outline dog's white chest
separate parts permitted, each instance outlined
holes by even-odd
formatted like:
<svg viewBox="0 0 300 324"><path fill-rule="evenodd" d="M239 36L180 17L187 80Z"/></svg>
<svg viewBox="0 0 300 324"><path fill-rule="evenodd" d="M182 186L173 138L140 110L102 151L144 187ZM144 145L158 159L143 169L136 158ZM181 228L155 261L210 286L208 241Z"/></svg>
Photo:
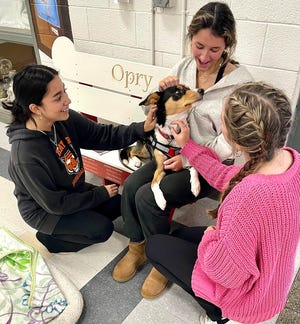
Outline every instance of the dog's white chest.
<svg viewBox="0 0 300 324"><path fill-rule="evenodd" d="M158 142L162 144L171 146L175 147L179 147L178 146L171 133L170 128L165 126L166 127L156 127L155 131L155 135Z"/></svg>
<svg viewBox="0 0 300 324"><path fill-rule="evenodd" d="M155 129L155 135L158 142L162 144L167 145L174 147L179 147L172 135L170 129L173 128L172 122L176 120L182 119L186 119L188 114L186 113L188 112L182 112L184 113L176 114L171 116L167 116L165 126L163 127L157 125Z"/></svg>

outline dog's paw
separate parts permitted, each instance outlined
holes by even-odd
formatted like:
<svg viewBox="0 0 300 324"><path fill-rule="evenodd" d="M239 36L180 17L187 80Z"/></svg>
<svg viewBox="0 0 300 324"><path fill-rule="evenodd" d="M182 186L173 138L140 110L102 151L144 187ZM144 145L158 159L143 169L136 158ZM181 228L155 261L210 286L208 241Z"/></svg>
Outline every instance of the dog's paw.
<svg viewBox="0 0 300 324"><path fill-rule="evenodd" d="M142 166L142 161L137 157L133 157L128 159L124 159L122 160L123 164L124 164L133 170L136 170Z"/></svg>
<svg viewBox="0 0 300 324"><path fill-rule="evenodd" d="M141 167L142 163L142 161L137 157L135 156L130 159L133 161L131 161L134 166L134 167L138 168Z"/></svg>
<svg viewBox="0 0 300 324"><path fill-rule="evenodd" d="M192 167L191 169L190 167L190 175L191 191L196 198L199 195L200 191L201 188L200 183L196 169Z"/></svg>
<svg viewBox="0 0 300 324"><path fill-rule="evenodd" d="M152 186L152 190L154 195L155 200L160 209L163 210L166 208L166 201L164 197L163 193L160 188L158 183L157 183Z"/></svg>

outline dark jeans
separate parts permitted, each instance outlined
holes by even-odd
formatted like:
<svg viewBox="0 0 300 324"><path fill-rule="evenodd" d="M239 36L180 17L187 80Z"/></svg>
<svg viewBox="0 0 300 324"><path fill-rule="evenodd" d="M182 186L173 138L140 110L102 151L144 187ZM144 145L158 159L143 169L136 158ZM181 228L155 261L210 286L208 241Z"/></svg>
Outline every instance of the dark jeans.
<svg viewBox="0 0 300 324"><path fill-rule="evenodd" d="M222 313L220 308L209 302L199 297L195 296L191 286L191 281L192 273L197 257L197 251L198 245L202 238L206 227L188 227L184 228L181 228L175 231L170 235L165 235L159 234L149 237L146 243L146 255L155 268L171 281L180 286L194 298L206 312L210 319L219 323L226 323L229 319L222 319Z"/></svg>
<svg viewBox="0 0 300 324"><path fill-rule="evenodd" d="M50 235L38 232L37 237L48 249L51 252L74 252L93 244L103 242L109 239L114 229L114 226L112 221L121 215L120 204L121 206L121 199L120 194L111 198L106 202L101 204L96 208L92 210L87 210L68 215L63 215L55 227L53 233Z"/></svg>
<svg viewBox="0 0 300 324"><path fill-rule="evenodd" d="M127 236L134 242L142 241L152 235L160 233L164 234L168 234L170 230L169 218L170 212L172 208L179 207L195 201L198 199L206 196L214 190L199 174L201 189L200 194L196 197L191 193L190 177L190 173L187 169L177 172L168 172L161 182L160 187L167 202L166 210L161 210L156 204L153 193L150 186L156 166L155 161L151 161L133 173L126 179L122 193L121 208L122 214L125 224L124 229Z"/></svg>

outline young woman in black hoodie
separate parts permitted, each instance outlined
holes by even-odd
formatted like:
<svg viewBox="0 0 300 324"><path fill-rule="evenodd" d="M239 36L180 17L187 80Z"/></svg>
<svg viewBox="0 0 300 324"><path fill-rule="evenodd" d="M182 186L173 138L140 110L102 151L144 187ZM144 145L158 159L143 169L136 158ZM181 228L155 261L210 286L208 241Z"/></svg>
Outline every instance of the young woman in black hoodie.
<svg viewBox="0 0 300 324"><path fill-rule="evenodd" d="M120 215L120 198L117 185L96 186L85 182L85 175L80 148L100 150L109 150L118 149L129 145L141 138L154 128L156 122L155 117L155 106L150 111L145 122L133 123L128 126L121 125L117 126L97 124L68 108L71 102L57 71L49 67L41 65L29 65L15 75L13 82L13 89L15 97L14 102L5 104L5 108L11 110L13 120L7 131L11 148L11 156L9 164L9 174L15 185L14 193L18 201L18 207L21 215L26 223L37 230L36 237L52 252L58 252L77 251L92 244L106 241L111 235L113 231L113 220Z"/></svg>

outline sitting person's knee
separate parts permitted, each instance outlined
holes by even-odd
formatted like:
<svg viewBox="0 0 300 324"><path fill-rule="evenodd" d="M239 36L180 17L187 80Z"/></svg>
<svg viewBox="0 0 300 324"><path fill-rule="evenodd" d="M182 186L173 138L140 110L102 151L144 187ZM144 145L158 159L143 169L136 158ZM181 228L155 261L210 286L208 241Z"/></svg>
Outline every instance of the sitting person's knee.
<svg viewBox="0 0 300 324"><path fill-rule="evenodd" d="M114 225L112 221L108 219L107 220L100 223L99 226L94 226L94 228L88 232L88 238L91 242L92 243L97 243L104 242L108 240L112 234L114 229Z"/></svg>
<svg viewBox="0 0 300 324"><path fill-rule="evenodd" d="M151 189L150 184L146 184L136 190L135 199L136 206L141 205L139 204L143 201L151 201L149 200L153 199L153 194Z"/></svg>
<svg viewBox="0 0 300 324"><path fill-rule="evenodd" d="M153 260L157 254L157 252L160 248L161 247L161 243L162 237L165 235L161 234L156 234L151 236L147 239L145 248L145 252L149 260Z"/></svg>

